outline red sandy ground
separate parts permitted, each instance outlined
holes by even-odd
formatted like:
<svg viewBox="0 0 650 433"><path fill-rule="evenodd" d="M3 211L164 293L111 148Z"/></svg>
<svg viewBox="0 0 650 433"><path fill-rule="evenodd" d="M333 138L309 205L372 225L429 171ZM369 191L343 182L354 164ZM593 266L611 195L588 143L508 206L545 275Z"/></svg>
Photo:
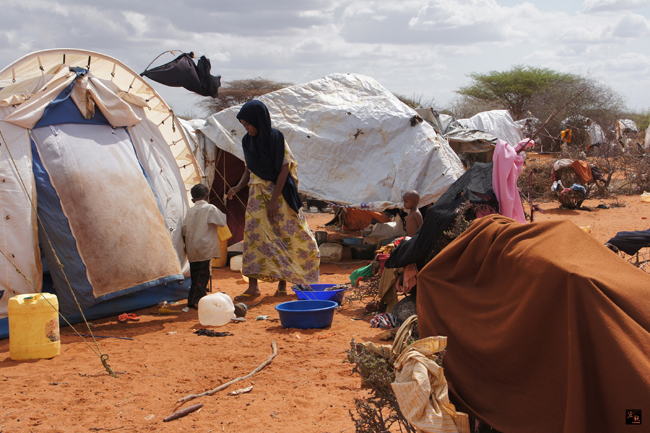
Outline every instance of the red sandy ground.
<svg viewBox="0 0 650 433"><path fill-rule="evenodd" d="M103 336L129 337L134 340L106 338L98 339L101 352L110 355L109 364L119 375L118 379L109 376L92 350L67 327L61 328L61 354L53 359L15 362L9 358L9 340L0 340L0 432L175 431L220 432L354 432L354 426L348 411L354 408L354 398L365 395L358 376L351 374L351 365L343 362L351 340L379 342L379 330L370 328L368 320L352 320L363 315L363 302L345 304L335 315L332 327L320 330L284 329L278 321L254 321L258 315L268 315L270 320L279 318L274 306L281 302L297 299L293 294L279 298L273 297L275 285L262 283L261 305L249 309L246 323L232 323L214 330L232 332L234 336L215 338L194 335L193 331L201 328L196 311L171 315L155 315L156 307L135 311L141 318L140 322L119 323L116 316L94 321L93 332ZM629 206L607 210L579 211L559 210L557 202L543 204L546 214L535 213L536 221L570 219L580 226L590 226L594 237L603 243L621 230L644 230L649 227L650 203L645 203L638 196L622 198ZM278 344L278 354L271 364L249 379L241 381L213 396L206 396L181 404L176 401L185 395L204 392L250 372L270 356L272 340ZM321 283L346 283L349 274L362 263L349 261L349 251L341 263L321 265ZM244 291L246 286L239 274L225 268L213 270L213 285L233 297ZM204 404L200 411L168 423L162 419L179 409L198 403ZM306 214L313 230L330 219L332 214ZM236 396L227 396L227 392L254 385L252 392ZM594 208L601 201L589 200L584 204ZM180 310L186 303L182 301L174 309ZM88 332L80 325L75 325L83 334Z"/></svg>

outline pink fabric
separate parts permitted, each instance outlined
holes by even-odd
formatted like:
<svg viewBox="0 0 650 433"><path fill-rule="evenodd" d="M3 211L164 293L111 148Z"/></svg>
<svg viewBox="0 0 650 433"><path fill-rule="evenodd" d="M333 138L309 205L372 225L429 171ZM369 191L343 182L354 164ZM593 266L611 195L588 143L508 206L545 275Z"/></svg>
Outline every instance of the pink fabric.
<svg viewBox="0 0 650 433"><path fill-rule="evenodd" d="M524 145L527 147L534 145L533 141L525 140L517 144L517 149L511 146L506 142L499 139L496 145L493 157L493 188L499 204L499 213L520 223L526 223L523 207L517 185L517 181L523 167L523 157L516 152L523 150Z"/></svg>

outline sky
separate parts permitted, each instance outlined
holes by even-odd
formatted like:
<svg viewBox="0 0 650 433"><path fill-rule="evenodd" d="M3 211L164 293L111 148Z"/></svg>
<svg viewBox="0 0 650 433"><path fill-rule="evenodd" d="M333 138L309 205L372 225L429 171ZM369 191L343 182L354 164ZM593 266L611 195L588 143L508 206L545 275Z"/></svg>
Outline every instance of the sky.
<svg viewBox="0 0 650 433"><path fill-rule="evenodd" d="M457 96L455 90L472 82L468 74L507 70L516 65L528 65L588 76L610 87L624 97L629 109L639 111L650 107L650 0L538 0L527 2L512 0L175 0L122 0L81 2L69 0L3 0L0 18L0 69L31 52L53 48L81 48L115 57L137 72L142 72L155 57L166 50L191 51L211 59L213 75L221 75L223 81L260 77L299 85L334 73L356 73L372 77L390 91L444 108ZM154 83L154 87L178 114L199 117L207 115L199 106L200 97L182 89L164 87ZM153 66L173 60L175 56L169 53L162 56Z"/></svg>

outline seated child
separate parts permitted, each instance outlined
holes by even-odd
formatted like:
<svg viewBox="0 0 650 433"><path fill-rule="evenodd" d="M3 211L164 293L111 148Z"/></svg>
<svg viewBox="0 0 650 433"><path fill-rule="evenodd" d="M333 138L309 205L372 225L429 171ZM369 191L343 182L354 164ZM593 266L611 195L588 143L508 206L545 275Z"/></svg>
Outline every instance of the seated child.
<svg viewBox="0 0 650 433"><path fill-rule="evenodd" d="M191 285L188 298L188 307L198 309L198 301L207 294L207 287L211 274L211 258L220 258L220 248L218 234L218 226L226 226L226 216L213 205L207 202L209 190L204 184L196 184L191 189L191 196L195 205L189 209L185 218L182 230L187 255L190 263Z"/></svg>
<svg viewBox="0 0 650 433"><path fill-rule="evenodd" d="M406 217L406 227L407 235L411 237L414 236L422 224L423 218L418 208L420 197L417 191L411 190L403 194L404 209L408 211L408 215Z"/></svg>

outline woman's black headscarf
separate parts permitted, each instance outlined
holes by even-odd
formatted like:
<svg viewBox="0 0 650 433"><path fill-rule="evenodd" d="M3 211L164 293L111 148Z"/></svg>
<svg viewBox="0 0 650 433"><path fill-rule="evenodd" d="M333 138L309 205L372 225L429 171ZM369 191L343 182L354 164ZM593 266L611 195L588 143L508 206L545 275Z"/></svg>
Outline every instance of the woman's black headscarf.
<svg viewBox="0 0 650 433"><path fill-rule="evenodd" d="M271 127L271 121L268 109L261 101L253 100L244 104L236 118L240 120L244 120L256 128L258 132L254 137L247 134L242 138L242 143L246 165L251 172L263 179L276 183L282 168L284 159L285 142L283 134L278 130ZM291 208L297 212L303 206L298 192L295 181L289 172L282 192L283 196Z"/></svg>

